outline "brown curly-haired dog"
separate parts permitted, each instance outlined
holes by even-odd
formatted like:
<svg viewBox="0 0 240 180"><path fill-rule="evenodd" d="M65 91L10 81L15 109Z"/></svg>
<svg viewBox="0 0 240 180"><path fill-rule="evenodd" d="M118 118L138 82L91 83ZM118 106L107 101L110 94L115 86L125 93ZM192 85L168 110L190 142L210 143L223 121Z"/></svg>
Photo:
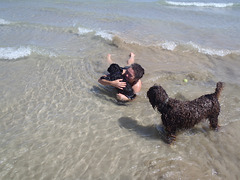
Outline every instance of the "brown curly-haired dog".
<svg viewBox="0 0 240 180"><path fill-rule="evenodd" d="M161 115L162 122L165 128L167 135L167 139L169 143L176 139L176 131L180 129L188 129L193 127L203 119L209 119L211 128L217 130L219 126L218 125L218 116L220 112L220 105L218 100L221 92L223 88L223 83L218 81L215 92L211 94L204 95L194 100L190 101L180 101L175 99L169 98L165 90L160 86L155 85L150 88L147 93L147 97L149 98L149 101L154 109L157 108Z"/></svg>

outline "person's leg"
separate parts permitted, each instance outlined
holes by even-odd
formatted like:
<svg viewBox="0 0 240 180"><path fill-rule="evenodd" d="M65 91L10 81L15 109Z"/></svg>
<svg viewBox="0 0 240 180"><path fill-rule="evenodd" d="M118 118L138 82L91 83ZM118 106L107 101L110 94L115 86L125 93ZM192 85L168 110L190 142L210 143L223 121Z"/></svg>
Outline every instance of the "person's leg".
<svg viewBox="0 0 240 180"><path fill-rule="evenodd" d="M127 66L129 66L134 63L135 59L135 54L131 52L129 56L129 60L127 62Z"/></svg>
<svg viewBox="0 0 240 180"><path fill-rule="evenodd" d="M108 54L107 57L107 62L110 64L114 63L113 62L111 58L111 54Z"/></svg>

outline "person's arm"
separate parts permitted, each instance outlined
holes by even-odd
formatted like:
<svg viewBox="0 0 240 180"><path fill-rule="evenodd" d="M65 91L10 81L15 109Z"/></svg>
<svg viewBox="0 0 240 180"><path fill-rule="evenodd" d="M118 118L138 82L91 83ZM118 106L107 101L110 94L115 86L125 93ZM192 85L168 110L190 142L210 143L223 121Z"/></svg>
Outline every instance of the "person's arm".
<svg viewBox="0 0 240 180"><path fill-rule="evenodd" d="M101 79L101 77L98 81L99 83L106 86L107 85L109 85L117 88L122 89L126 86L126 82L121 82L122 79L120 79L113 81L109 81L105 79ZM120 93L117 94L117 99L121 101L128 101L131 100L124 95Z"/></svg>
<svg viewBox="0 0 240 180"><path fill-rule="evenodd" d="M122 82L122 79L118 79L113 81L109 81L105 79L101 79L101 77L98 81L99 83L106 86L107 85L109 85L115 87L119 89L124 89L122 88L126 87L126 82Z"/></svg>
<svg viewBox="0 0 240 180"><path fill-rule="evenodd" d="M139 92L140 92L142 85L142 83L140 79L139 79L137 83L132 86L133 90L135 94Z"/></svg>
<svg viewBox="0 0 240 180"><path fill-rule="evenodd" d="M142 84L141 80L137 80L139 81L134 85L132 87L135 94L139 92L140 92L142 85ZM135 97L132 99L130 99L124 95L120 93L117 94L117 99L121 101L130 101L134 99Z"/></svg>

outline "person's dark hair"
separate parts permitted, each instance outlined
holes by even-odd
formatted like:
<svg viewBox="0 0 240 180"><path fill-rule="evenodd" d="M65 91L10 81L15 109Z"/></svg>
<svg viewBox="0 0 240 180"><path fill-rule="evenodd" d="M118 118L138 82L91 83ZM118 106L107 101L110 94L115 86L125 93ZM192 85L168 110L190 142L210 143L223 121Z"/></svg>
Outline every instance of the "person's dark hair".
<svg viewBox="0 0 240 180"><path fill-rule="evenodd" d="M144 74L144 70L141 65L140 65L136 63L132 64L131 66L134 71L135 79L137 81L142 78Z"/></svg>

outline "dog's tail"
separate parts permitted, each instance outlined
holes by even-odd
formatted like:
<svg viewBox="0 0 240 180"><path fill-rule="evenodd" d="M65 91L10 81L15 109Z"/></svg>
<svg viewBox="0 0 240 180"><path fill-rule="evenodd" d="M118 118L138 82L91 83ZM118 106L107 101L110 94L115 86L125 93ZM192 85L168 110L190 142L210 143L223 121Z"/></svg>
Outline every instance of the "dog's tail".
<svg viewBox="0 0 240 180"><path fill-rule="evenodd" d="M216 86L215 93L215 94L217 97L218 100L221 93L221 91L222 91L224 86L223 82L218 82Z"/></svg>

